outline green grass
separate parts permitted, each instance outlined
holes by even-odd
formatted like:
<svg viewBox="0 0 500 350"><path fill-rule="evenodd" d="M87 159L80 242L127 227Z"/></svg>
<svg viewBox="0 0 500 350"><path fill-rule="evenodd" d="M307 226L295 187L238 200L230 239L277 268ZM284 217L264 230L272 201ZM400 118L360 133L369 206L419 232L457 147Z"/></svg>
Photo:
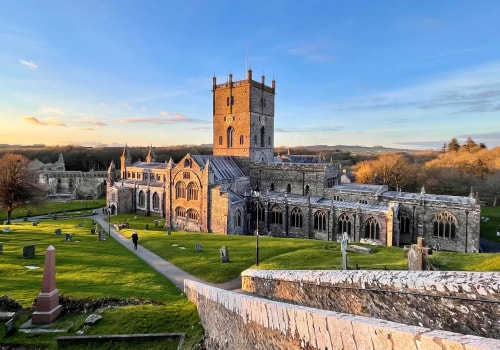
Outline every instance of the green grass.
<svg viewBox="0 0 500 350"><path fill-rule="evenodd" d="M4 245L0 263L1 276L0 285L1 292L29 308L41 289L45 251L50 244L56 248L56 284L60 295L75 298L136 298L160 302L160 306L143 305L115 308L104 311L102 322L91 328L90 334L112 334L164 332L176 332L187 333L187 344L196 342L200 339L202 332L195 306L187 300L180 290L164 277L113 239L97 242L97 235L90 234L90 230L93 226L91 217L84 219L64 219L44 221L35 227L25 222L10 224L10 233L0 233L0 242ZM53 328L62 327L71 331L67 333L27 335L19 332L10 337L5 337L3 327L0 330L0 343L40 344L47 348L54 348L56 337L62 335L75 335L76 330L81 328L87 315L78 317L67 315L57 321ZM36 244L36 255L34 259L24 259L22 255L23 245ZM72 242L64 242L65 233L72 233ZM63 234L57 237L54 233L55 228L61 228ZM30 269L25 266L38 266L38 269ZM83 227L79 227L79 222L83 222Z"/></svg>
<svg viewBox="0 0 500 350"><path fill-rule="evenodd" d="M500 244L500 237L497 236L497 232L500 231L500 207L481 207L481 217L485 219L481 219L481 237L486 239Z"/></svg>
<svg viewBox="0 0 500 350"><path fill-rule="evenodd" d="M78 214L79 210L83 214L89 212L93 209L101 208L106 206L106 198L102 198L95 200L83 200L61 201L57 200L49 201L48 200L36 205L30 205L13 210L11 219L21 219L32 216L46 215L50 213L57 213L61 216L63 214L68 216ZM4 222L7 218L7 211L0 211L0 222Z"/></svg>
<svg viewBox="0 0 500 350"><path fill-rule="evenodd" d="M52 244L56 249L57 273L56 277L58 292L66 297L79 298L136 298L161 302L161 306L146 305L111 308L103 311L104 318L96 325L91 327L87 334L110 334L168 332L186 332L185 349L196 349L203 333L195 306L169 281L113 239L97 241L97 235L91 235L92 222L90 218L45 220L35 227L29 222L16 222L9 226L11 233L0 233L0 241L3 245L3 253L0 257L0 291L21 303L26 309L17 324L29 318L33 310L29 308L41 288L45 248ZM339 243L302 239L291 239L259 236L260 264L255 267L255 236L244 236L181 232L173 231L170 236L163 227L164 219L137 215L112 216L112 223L129 222L131 228L122 230L121 234L130 239L133 230L138 232L140 244L193 275L213 283L224 283L236 277L246 268L273 269L340 269L342 265ZM449 252L436 252L431 256L432 264L442 270L485 271L500 271L500 254L469 254ZM373 254L348 253L349 268L403 270L408 268L401 248L373 246ZM87 315L64 315L53 325L68 330L62 334L25 335L19 332L10 337L5 337L3 327L0 327L0 343L34 344L50 349L55 348L55 337L62 335L74 335L82 326ZM36 244L36 258L27 260L22 257L22 247L28 244ZM219 248L224 245L228 247L230 262L224 263L220 262ZM64 242L65 233L73 233L72 242ZM162 348L162 344L147 344L148 349ZM195 247L197 243L202 243L202 251L197 253ZM61 227L62 236L55 236L54 230ZM115 345L106 345L105 349L118 349ZM39 266L39 269L27 269L28 265ZM499 215L493 209L487 215ZM155 228L154 220L159 220L159 227Z"/></svg>
<svg viewBox="0 0 500 350"><path fill-rule="evenodd" d="M340 246L338 243L304 239L294 239L260 236L259 241L259 267L255 266L255 255L256 240L254 236L225 235L174 231L169 236L167 230L161 227L165 221L160 222L160 228L154 230L154 220L158 218L135 215L120 215L112 218L113 223L129 222L131 228L120 231L125 236L130 238L133 231L139 232L139 244L193 275L213 283L224 283L238 276L246 268L275 269L327 269L342 269ZM432 258L440 270L485 271L500 271L500 254L466 254L442 251L433 253ZM348 253L349 268L374 269L407 270L407 262L402 248L393 247L369 246L374 252L374 254ZM229 263L220 263L219 249L223 245L227 246L230 259ZM195 249L196 243L201 243L204 251L197 253ZM150 230L143 229L147 223Z"/></svg>

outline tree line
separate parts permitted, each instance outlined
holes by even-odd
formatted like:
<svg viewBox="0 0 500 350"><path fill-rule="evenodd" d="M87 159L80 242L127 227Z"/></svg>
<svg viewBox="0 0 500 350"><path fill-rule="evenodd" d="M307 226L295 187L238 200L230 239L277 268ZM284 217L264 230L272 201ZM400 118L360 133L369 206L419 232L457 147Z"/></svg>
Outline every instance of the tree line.
<svg viewBox="0 0 500 350"><path fill-rule="evenodd" d="M412 154L404 153L387 153L379 156L375 159L360 162L353 167L353 172L357 183L384 184L391 190L398 190L410 192L419 192L423 185L427 193L462 196L467 196L472 192L479 195L480 200L484 203L495 206L500 193L500 146L490 150L481 144L477 144L470 138L462 145L457 145L456 139L452 139L448 145L440 152L425 152L418 157L418 152Z"/></svg>

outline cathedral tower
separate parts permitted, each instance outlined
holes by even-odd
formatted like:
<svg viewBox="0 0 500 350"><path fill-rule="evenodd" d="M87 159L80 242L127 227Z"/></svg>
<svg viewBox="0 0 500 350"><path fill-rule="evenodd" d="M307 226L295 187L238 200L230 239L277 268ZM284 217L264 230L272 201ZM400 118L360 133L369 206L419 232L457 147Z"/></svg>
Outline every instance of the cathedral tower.
<svg viewBox="0 0 500 350"><path fill-rule="evenodd" d="M214 76L213 78L213 155L220 155L248 157L252 163L271 162L273 157L274 143L274 115L275 81L273 80L270 87L265 85L265 77L261 76L261 82L253 81L252 76L252 71L248 70L246 80L233 81L230 73L227 83L217 84Z"/></svg>

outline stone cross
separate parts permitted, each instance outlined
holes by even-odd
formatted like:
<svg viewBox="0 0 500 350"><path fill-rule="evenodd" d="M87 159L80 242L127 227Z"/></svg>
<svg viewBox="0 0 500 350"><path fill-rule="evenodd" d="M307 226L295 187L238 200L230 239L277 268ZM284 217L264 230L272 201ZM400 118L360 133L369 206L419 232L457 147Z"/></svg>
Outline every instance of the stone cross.
<svg viewBox="0 0 500 350"><path fill-rule="evenodd" d="M421 237L417 237L417 244L412 244L408 253L408 269L411 271L419 271L424 269L424 267L427 267L427 257L433 252L428 248L424 246L424 239Z"/></svg>
<svg viewBox="0 0 500 350"><path fill-rule="evenodd" d="M347 231L342 234L341 248L342 256L342 260L343 270L347 270L348 266L347 257L348 237Z"/></svg>

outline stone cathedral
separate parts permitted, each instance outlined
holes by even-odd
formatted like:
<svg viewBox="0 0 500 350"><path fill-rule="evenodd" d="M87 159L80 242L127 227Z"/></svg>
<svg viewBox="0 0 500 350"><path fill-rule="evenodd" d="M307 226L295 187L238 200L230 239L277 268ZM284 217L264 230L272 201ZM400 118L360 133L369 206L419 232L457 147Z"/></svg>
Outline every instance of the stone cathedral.
<svg viewBox="0 0 500 350"><path fill-rule="evenodd" d="M479 252L480 205L473 193L468 197L462 197L427 194L424 188L418 193L391 191L384 185L341 184L341 164L328 163L315 156L274 155L275 81L267 86L263 75L259 81L253 80L252 71L248 70L246 79L234 81L231 73L226 82L218 84L213 77L213 155L185 155L181 161L156 162L153 147L149 148L146 160L133 163L127 146L124 147L118 172L113 162L108 169L107 204L113 214L136 213L164 217L167 229L228 234L254 234L315 239L328 241L339 240L343 232L347 233L351 242L372 242L388 246L401 246L415 243L418 237L423 237L428 245L445 250L468 252Z"/></svg>

